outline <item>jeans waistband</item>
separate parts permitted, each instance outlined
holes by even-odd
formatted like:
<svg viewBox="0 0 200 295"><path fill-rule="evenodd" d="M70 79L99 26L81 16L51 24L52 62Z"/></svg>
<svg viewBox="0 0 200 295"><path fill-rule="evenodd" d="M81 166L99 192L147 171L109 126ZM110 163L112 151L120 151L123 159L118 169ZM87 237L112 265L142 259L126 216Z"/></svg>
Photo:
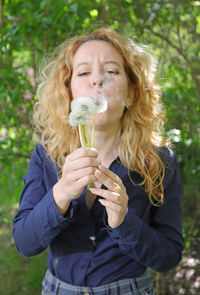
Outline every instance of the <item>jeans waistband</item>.
<svg viewBox="0 0 200 295"><path fill-rule="evenodd" d="M130 294L137 295L141 294L140 291L153 289L153 284L151 276L148 270L141 277L133 279L125 279L114 282L96 287L89 287L75 286L64 282L60 280L54 276L47 270L45 277L43 281L43 286L42 295L48 294L51 295L94 295L92 294L99 295L113 295L117 294L121 295ZM154 294L153 292L147 294Z"/></svg>

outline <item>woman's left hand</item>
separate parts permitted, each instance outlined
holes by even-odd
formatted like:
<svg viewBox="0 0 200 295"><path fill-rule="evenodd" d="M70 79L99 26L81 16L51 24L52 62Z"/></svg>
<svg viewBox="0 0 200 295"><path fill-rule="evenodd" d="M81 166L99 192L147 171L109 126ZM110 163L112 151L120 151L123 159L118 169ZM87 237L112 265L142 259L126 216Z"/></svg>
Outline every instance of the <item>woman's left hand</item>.
<svg viewBox="0 0 200 295"><path fill-rule="evenodd" d="M91 188L90 190L92 193L97 195L103 197L103 199L99 199L99 201L106 209L108 217L108 225L112 228L114 228L120 225L123 221L125 217L127 210L128 202L128 198L125 187L124 186L119 176L103 166L99 166L99 169L96 170L95 175L98 179L98 182L103 184L103 185L107 187L107 190L99 188Z"/></svg>

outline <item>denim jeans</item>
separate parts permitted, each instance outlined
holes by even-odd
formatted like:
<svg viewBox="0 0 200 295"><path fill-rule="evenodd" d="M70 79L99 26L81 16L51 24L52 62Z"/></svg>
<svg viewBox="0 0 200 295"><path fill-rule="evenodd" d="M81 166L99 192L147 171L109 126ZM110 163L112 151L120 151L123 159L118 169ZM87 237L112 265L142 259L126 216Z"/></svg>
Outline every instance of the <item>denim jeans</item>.
<svg viewBox="0 0 200 295"><path fill-rule="evenodd" d="M54 276L47 270L47 271L42 283L42 287L43 287L41 295L155 295L155 291L153 285L152 279L150 274L147 270L141 277L134 279L125 279L97 287L90 287L74 286L66 283L58 279Z"/></svg>

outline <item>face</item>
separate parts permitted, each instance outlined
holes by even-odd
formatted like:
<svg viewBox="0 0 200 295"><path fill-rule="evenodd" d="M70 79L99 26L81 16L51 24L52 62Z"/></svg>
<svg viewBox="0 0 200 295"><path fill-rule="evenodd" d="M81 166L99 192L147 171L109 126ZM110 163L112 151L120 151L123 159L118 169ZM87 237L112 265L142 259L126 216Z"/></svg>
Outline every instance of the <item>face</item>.
<svg viewBox="0 0 200 295"><path fill-rule="evenodd" d="M121 119L127 99L128 93L128 80L124 68L122 56L120 54L114 47L107 42L103 41L88 41L79 47L74 56L71 83L72 98L75 99L81 96L88 96L92 98L99 94L100 94L107 98L108 102L108 108L105 113L97 114L96 116L95 129L99 126L105 126L108 124L115 124L121 122Z"/></svg>

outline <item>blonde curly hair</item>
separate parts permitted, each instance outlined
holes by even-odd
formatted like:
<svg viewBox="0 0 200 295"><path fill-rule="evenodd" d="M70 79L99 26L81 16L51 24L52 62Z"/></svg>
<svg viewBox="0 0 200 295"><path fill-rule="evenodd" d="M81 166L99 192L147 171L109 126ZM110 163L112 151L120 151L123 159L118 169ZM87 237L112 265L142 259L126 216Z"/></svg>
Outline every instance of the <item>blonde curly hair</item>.
<svg viewBox="0 0 200 295"><path fill-rule="evenodd" d="M165 173L165 166L159 155L159 148L163 147L168 145L168 141L162 136L162 132L165 118L162 106L160 102L160 88L155 78L156 64L154 59L151 54L145 51L144 47L137 44L132 40L124 37L111 28L100 28L90 34L72 38L62 44L54 53L52 61L45 66L42 72L43 77L37 91L38 100L34 107L34 113L33 117L36 128L36 132L40 134L43 147L45 148L52 161L56 162L61 172L66 155L70 153L80 146L80 142L77 128L73 128L68 124L68 119L72 97L70 89L70 84L72 73L72 64L73 58L78 48L84 43L93 40L102 40L109 43L117 49L123 58L124 66L129 82L134 92L133 101L129 108L124 111L118 146L119 157L124 166L133 171L139 173L143 180L139 185L143 185L147 193L152 204L162 204L164 199L163 190L163 181Z"/></svg>

